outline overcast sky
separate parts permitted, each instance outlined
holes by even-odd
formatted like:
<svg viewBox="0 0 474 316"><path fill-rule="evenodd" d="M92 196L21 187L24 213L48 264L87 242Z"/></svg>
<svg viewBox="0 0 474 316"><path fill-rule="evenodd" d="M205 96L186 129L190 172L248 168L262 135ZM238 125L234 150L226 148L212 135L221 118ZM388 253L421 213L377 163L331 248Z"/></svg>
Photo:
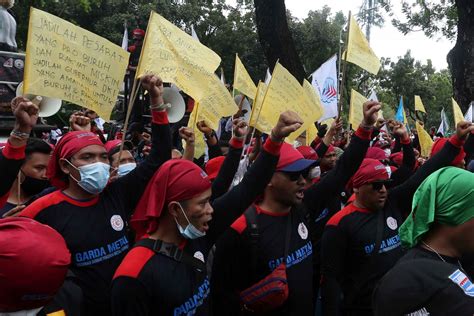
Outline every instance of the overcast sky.
<svg viewBox="0 0 474 316"><path fill-rule="evenodd" d="M438 36L434 39L429 39L421 32L417 32L411 33L405 36L392 26L388 17L385 24L382 28L373 27L371 33L371 46L378 57L391 57L392 60L404 55L407 50L410 49L415 59L424 62L428 59L431 59L435 68L439 70L447 67L446 55L455 44L445 39L437 40ZM321 8L325 5L329 6L333 12L342 11L347 15L349 9L354 13L358 12L364 0L285 0L286 7L291 11L293 15L300 19L305 18L309 10L317 10ZM395 16L403 18L400 8L400 1L392 1L395 6ZM229 3L235 2L228 0Z"/></svg>

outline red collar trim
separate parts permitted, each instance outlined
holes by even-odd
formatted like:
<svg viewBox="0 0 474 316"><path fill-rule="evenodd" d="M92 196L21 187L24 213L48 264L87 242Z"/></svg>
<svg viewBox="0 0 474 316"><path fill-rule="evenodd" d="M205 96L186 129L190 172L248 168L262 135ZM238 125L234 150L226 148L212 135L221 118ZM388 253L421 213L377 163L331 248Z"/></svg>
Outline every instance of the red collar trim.
<svg viewBox="0 0 474 316"><path fill-rule="evenodd" d="M65 201L71 204L82 207L86 207L94 205L99 201L99 196L97 196L91 199L87 200L77 200L68 196L62 191L58 191L58 192Z"/></svg>
<svg viewBox="0 0 474 316"><path fill-rule="evenodd" d="M259 206L255 204L256 205L254 205L257 211L257 214L263 214L271 216L278 217L286 216L288 215L290 211L282 213L277 213L268 211L263 209Z"/></svg>

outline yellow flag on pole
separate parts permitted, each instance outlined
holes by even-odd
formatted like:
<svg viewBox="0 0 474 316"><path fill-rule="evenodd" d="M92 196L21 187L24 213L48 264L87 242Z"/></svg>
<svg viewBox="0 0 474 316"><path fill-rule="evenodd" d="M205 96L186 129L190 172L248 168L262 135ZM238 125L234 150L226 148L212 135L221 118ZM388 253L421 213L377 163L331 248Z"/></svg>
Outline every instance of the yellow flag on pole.
<svg viewBox="0 0 474 316"><path fill-rule="evenodd" d="M263 101L268 87L265 83L260 81L258 85L256 94L252 108L251 116L250 118L249 125L258 129L261 131L270 130L270 132L272 127L271 125L265 126L265 123L260 120L260 117ZM259 126L258 128L257 126L257 121Z"/></svg>
<svg viewBox="0 0 474 316"><path fill-rule="evenodd" d="M214 73L221 60L217 54L165 19L155 12L151 12L150 18L137 71L137 78L149 73L158 75L166 82L173 83L199 103L199 111L198 120L205 120L213 129L217 129L219 118L232 115L237 111L237 106L232 97L220 80Z"/></svg>
<svg viewBox="0 0 474 316"><path fill-rule="evenodd" d="M465 121L464 116L457 102L452 97L453 114L455 123L455 129L457 125L460 122Z"/></svg>
<svg viewBox="0 0 474 316"><path fill-rule="evenodd" d="M192 112L191 112L187 127L191 128L194 131L195 135L195 143L194 158L198 159L200 157L205 154L206 144L203 136L199 130L197 129L196 125L198 121L199 109L199 103L196 102ZM186 143L183 139L183 146L186 147Z"/></svg>
<svg viewBox="0 0 474 316"><path fill-rule="evenodd" d="M349 35L346 54L345 55L345 60L352 63L357 65L371 73L376 75L380 69L381 65L379 58L375 54L371 48L365 36L353 16L351 14L349 30Z"/></svg>
<svg viewBox="0 0 474 316"><path fill-rule="evenodd" d="M257 88L253 82L245 67L236 53L235 63L234 76L234 80L233 87L246 96L251 99L255 97Z"/></svg>
<svg viewBox="0 0 474 316"><path fill-rule="evenodd" d="M356 91L356 90L352 89L351 92L350 105L349 118L349 122L352 126L352 130L357 130L358 126L359 126L363 119L363 104L368 101L366 97Z"/></svg>
<svg viewBox="0 0 474 316"><path fill-rule="evenodd" d="M280 113L289 110L296 112L302 119L304 123L300 129L289 136L286 140L291 143L301 134L307 129L307 127L320 117L321 110L313 100L314 96L300 84L280 63L276 63L275 67L262 104L260 114L256 126L261 132L269 133L272 127L277 123ZM307 83L306 86L311 84Z"/></svg>
<svg viewBox="0 0 474 316"><path fill-rule="evenodd" d="M30 13L24 75L24 93L65 100L93 110L104 119L108 120L117 98L128 63L129 53L120 47L101 37L60 18L32 7Z"/></svg>
<svg viewBox="0 0 474 316"><path fill-rule="evenodd" d="M415 95L415 111L419 111L425 113L426 113L426 111L421 99L421 97L417 95Z"/></svg>
<svg viewBox="0 0 474 316"><path fill-rule="evenodd" d="M431 152L432 144L433 146L433 141L428 133L418 121L416 121L416 128L418 135L421 151L420 155L423 157L429 157Z"/></svg>
<svg viewBox="0 0 474 316"><path fill-rule="evenodd" d="M310 146L312 142L316 137L318 132L318 130L314 124L312 124L307 128L306 133L306 146Z"/></svg>

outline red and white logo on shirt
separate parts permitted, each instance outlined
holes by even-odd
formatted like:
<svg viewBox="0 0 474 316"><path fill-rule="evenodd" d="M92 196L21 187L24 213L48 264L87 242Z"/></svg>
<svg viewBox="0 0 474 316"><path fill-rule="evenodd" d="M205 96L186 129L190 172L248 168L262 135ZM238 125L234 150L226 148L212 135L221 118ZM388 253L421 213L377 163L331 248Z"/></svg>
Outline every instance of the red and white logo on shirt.
<svg viewBox="0 0 474 316"><path fill-rule="evenodd" d="M124 223L120 215L113 215L110 220L111 225L114 230L117 231L122 231L124 227Z"/></svg>

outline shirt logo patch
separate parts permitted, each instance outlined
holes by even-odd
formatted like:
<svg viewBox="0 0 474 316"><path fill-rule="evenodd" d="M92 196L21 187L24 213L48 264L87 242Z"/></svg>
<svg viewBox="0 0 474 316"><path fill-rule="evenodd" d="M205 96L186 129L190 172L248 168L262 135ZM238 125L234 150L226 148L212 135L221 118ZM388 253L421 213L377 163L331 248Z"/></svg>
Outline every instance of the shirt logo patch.
<svg viewBox="0 0 474 316"><path fill-rule="evenodd" d="M120 215L113 215L110 220L111 225L114 230L117 231L122 231L124 227L124 223Z"/></svg>
<svg viewBox="0 0 474 316"><path fill-rule="evenodd" d="M386 220L387 225L390 229L395 230L398 228L397 220L392 217L388 217Z"/></svg>
<svg viewBox="0 0 474 316"><path fill-rule="evenodd" d="M306 240L308 236L308 231L305 225L303 224L305 223L300 223L298 227L298 233L303 240Z"/></svg>
<svg viewBox="0 0 474 316"><path fill-rule="evenodd" d="M463 272L458 269L456 271L449 276L449 279L459 286L464 292L467 296L474 297L474 285L470 280Z"/></svg>
<svg viewBox="0 0 474 316"><path fill-rule="evenodd" d="M194 253L194 258L196 258L201 261L204 262L204 256L202 252L198 251Z"/></svg>

